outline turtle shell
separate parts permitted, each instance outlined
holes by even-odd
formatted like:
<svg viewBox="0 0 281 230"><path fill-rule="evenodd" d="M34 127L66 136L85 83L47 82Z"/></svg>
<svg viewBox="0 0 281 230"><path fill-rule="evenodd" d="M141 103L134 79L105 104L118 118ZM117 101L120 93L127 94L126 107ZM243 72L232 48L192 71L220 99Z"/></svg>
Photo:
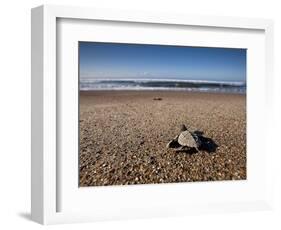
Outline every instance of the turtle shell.
<svg viewBox="0 0 281 230"><path fill-rule="evenodd" d="M196 140L192 134L187 130L182 132L181 132L178 138L178 142L181 146L185 146L189 147L198 148L198 144Z"/></svg>

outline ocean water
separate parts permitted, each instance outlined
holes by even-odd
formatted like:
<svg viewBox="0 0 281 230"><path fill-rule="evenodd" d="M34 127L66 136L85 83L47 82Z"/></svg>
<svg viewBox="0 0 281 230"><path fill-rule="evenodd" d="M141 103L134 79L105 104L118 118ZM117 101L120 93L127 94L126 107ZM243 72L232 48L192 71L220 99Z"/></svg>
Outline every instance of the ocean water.
<svg viewBox="0 0 281 230"><path fill-rule="evenodd" d="M172 90L183 91L206 92L214 92L231 93L246 94L246 83L244 82L213 81L187 80L176 80L172 79L168 80L157 79L113 79L80 79L80 91L105 90Z"/></svg>

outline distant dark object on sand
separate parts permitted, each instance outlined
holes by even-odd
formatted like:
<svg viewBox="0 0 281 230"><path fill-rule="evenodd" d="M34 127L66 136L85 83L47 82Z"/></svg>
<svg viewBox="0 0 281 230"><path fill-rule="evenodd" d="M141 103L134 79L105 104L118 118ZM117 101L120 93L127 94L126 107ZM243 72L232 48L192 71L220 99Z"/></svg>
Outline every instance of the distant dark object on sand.
<svg viewBox="0 0 281 230"><path fill-rule="evenodd" d="M164 100L160 97L157 97L153 98L153 100L159 101Z"/></svg>

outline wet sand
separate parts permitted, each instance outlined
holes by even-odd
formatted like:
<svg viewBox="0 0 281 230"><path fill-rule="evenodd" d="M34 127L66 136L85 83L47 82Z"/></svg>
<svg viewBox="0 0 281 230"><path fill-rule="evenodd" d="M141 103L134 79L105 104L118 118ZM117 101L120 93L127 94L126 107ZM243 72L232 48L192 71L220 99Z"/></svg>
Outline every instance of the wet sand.
<svg viewBox="0 0 281 230"><path fill-rule="evenodd" d="M80 186L122 185L129 184L143 184L200 181L231 180L246 179L246 95L160 91L94 91L92 92L80 92ZM203 143L199 151L176 152L172 149L166 148L166 144L179 133L180 124L185 124L192 131L197 131Z"/></svg>

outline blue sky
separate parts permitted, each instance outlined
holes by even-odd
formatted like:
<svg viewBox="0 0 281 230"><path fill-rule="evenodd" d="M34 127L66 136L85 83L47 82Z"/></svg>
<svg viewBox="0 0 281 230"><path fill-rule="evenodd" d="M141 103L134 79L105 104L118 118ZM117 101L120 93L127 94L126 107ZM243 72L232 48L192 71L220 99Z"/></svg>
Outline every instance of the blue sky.
<svg viewBox="0 0 281 230"><path fill-rule="evenodd" d="M230 81L246 81L246 49L219 48L195 47L179 46L153 45L132 44L112 43L87 42L79 42L80 74L80 78L107 79L176 79L199 80Z"/></svg>

